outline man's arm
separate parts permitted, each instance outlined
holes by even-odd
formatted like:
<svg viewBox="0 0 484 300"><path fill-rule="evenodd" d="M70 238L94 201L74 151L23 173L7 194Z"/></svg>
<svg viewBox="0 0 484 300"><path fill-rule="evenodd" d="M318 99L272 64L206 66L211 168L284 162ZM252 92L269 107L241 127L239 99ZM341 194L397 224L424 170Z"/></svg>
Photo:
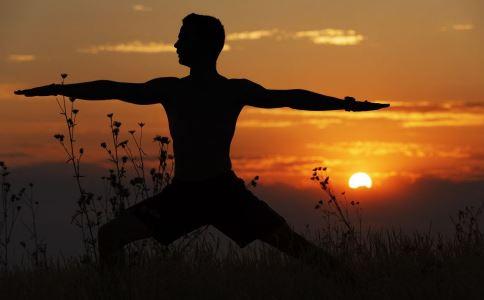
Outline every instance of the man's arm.
<svg viewBox="0 0 484 300"><path fill-rule="evenodd" d="M346 97L345 100L320 94L306 90L300 89L281 90L267 89L249 80L242 80L242 93L244 97L244 104L256 107L265 108L280 108L285 107L302 110L317 111L332 110L363 111L374 110L389 107L389 104L374 103L366 101L357 101L351 97Z"/></svg>
<svg viewBox="0 0 484 300"><path fill-rule="evenodd" d="M28 97L39 96L52 96L61 95L77 99L92 100L101 100L116 99L137 104L153 104L160 103L167 94L169 90L178 79L174 77L161 77L142 83L132 83L118 82L106 80L100 80L81 83L69 84L54 84L23 90L16 90L15 94L20 95L24 95Z"/></svg>

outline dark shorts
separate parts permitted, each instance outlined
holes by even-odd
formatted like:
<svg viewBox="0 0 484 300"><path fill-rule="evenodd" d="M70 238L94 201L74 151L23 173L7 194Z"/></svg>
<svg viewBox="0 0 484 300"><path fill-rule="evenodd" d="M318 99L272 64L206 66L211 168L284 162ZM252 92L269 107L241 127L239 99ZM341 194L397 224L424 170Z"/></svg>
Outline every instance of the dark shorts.
<svg viewBox="0 0 484 300"><path fill-rule="evenodd" d="M236 176L234 172L230 171L213 179L194 182L187 182L175 180L160 193L129 208L128 212L134 215L151 229L154 239L166 245L186 234L204 225L212 225L237 243L240 247L244 247L251 242L271 234L278 228L287 222L278 214L246 188L244 181Z"/></svg>

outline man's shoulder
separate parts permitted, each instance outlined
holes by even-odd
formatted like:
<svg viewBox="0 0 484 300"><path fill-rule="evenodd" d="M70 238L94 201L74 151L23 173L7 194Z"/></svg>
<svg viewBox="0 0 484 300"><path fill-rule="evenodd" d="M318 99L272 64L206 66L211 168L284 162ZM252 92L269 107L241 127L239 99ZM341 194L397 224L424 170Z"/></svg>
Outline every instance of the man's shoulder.
<svg viewBox="0 0 484 300"><path fill-rule="evenodd" d="M237 83L242 84L249 82L252 82L248 79L244 78L228 78L229 82Z"/></svg>
<svg viewBox="0 0 484 300"><path fill-rule="evenodd" d="M180 81L180 78L176 77L156 77L158 78L154 78L146 82L148 84L155 84L153 85L160 84L172 84L176 83Z"/></svg>
<svg viewBox="0 0 484 300"><path fill-rule="evenodd" d="M228 79L230 83L234 85L239 88L246 88L244 89L250 88L259 87L260 85L248 79L244 78L230 78L232 79Z"/></svg>

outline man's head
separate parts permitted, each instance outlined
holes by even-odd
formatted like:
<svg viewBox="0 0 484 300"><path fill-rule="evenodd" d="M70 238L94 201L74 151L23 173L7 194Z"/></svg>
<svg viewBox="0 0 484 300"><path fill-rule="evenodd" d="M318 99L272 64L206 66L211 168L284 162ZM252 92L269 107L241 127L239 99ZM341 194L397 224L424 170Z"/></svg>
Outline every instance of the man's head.
<svg viewBox="0 0 484 300"><path fill-rule="evenodd" d="M177 50L180 64L190 67L194 65L215 63L224 45L225 37L224 27L218 19L210 16L200 15L192 13L183 19L183 23L178 37L178 41L174 45Z"/></svg>

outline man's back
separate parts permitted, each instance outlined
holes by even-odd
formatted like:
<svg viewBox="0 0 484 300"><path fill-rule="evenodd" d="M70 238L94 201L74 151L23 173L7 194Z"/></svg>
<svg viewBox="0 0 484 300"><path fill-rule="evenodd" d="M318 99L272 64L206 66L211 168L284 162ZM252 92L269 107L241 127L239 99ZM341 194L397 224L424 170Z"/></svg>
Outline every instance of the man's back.
<svg viewBox="0 0 484 300"><path fill-rule="evenodd" d="M189 76L180 79L171 87L166 98L162 102L168 117L170 131L173 141L174 153L176 161L175 174L179 179L188 180L196 180L213 177L231 169L230 152L230 146L235 130L237 118L243 106L240 80L234 79L228 79L222 76L218 76L213 79L194 79Z"/></svg>

